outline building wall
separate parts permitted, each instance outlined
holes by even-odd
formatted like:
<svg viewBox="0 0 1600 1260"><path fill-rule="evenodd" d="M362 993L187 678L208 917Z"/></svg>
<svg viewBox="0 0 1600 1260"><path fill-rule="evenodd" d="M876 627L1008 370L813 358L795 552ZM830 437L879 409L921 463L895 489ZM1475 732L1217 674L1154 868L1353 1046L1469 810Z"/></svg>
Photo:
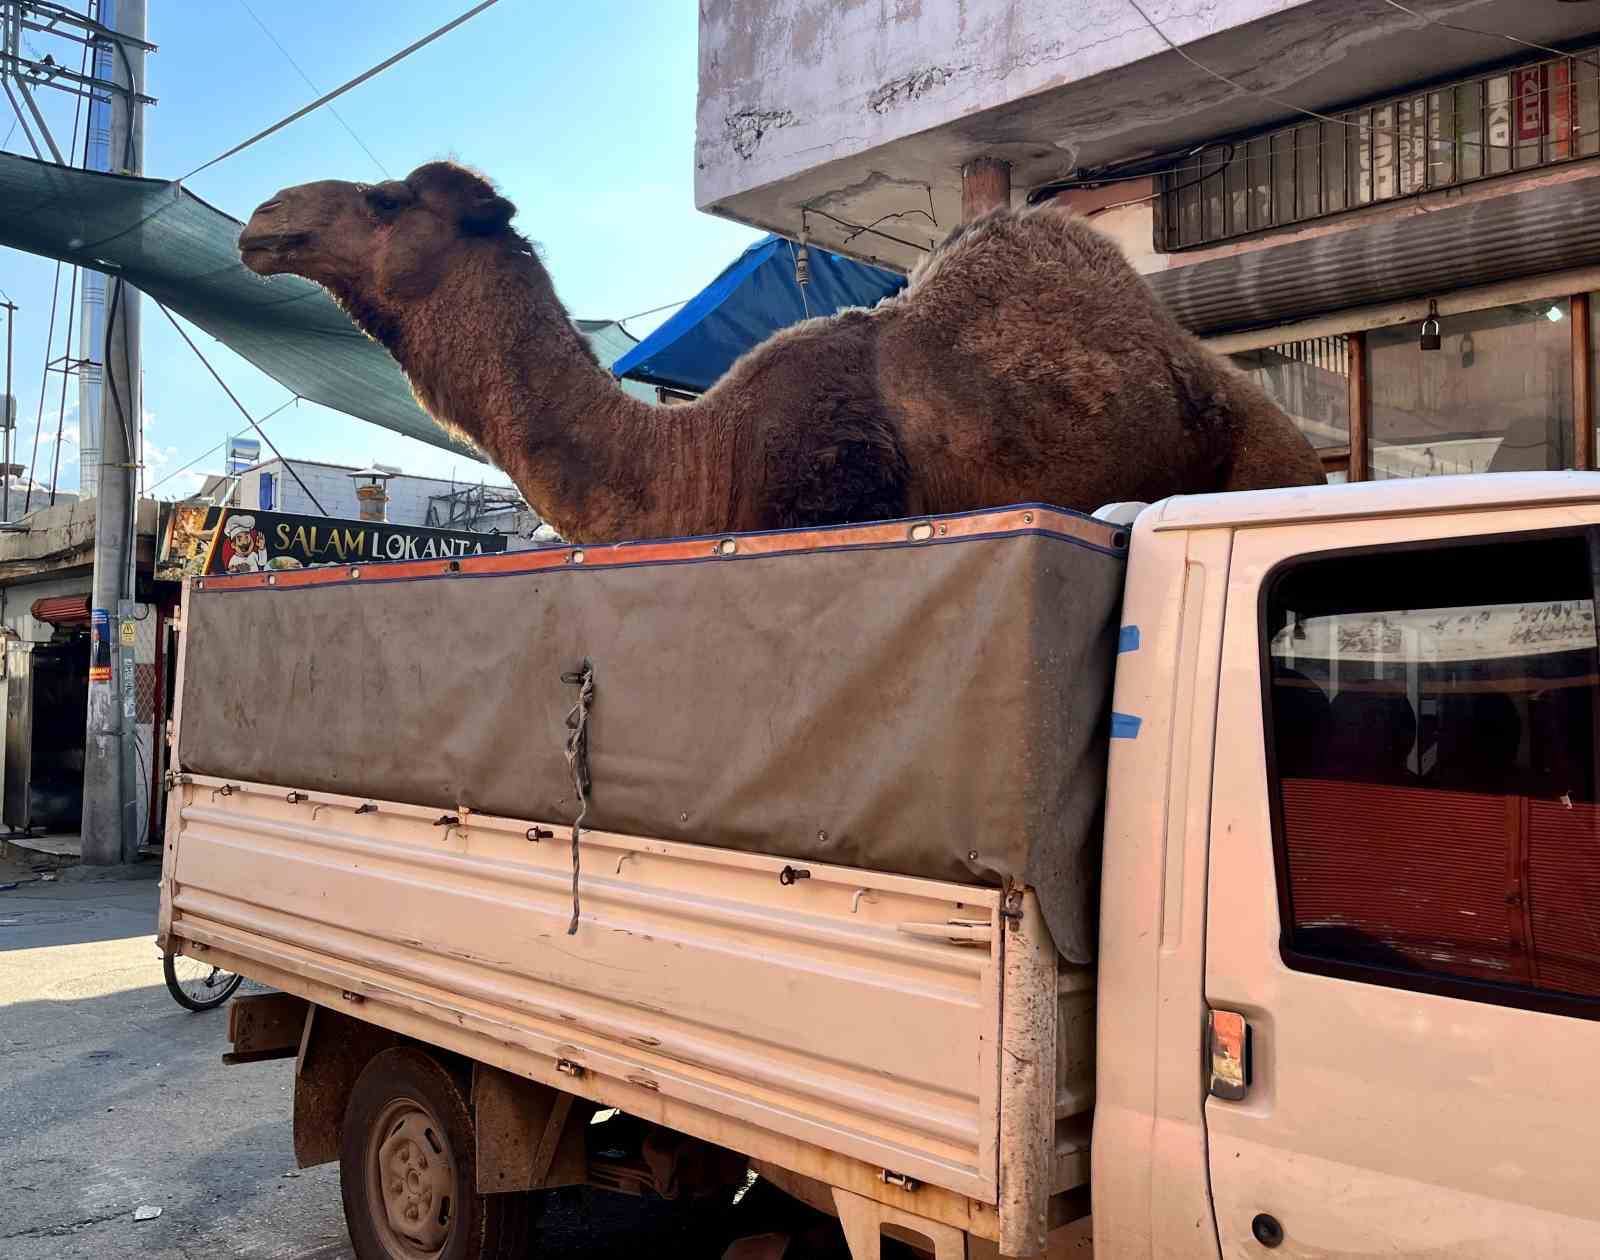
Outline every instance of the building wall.
<svg viewBox="0 0 1600 1260"><path fill-rule="evenodd" d="M944 0L894 0L829 5L808 0L704 0L700 7L700 66L696 153L696 202L701 208L858 258L908 270L961 219L961 169L977 157L1008 163L1013 205L1043 185L1120 164L1174 162L1198 143L1281 125L1303 110L1338 111L1378 95L1481 69L1516 56L1514 44L1443 31L1428 19L1459 20L1536 45L1562 45L1589 37L1598 27L1594 5L1500 0L1416 0L1409 6L1333 0L1141 0L1142 12L1125 0Z"/></svg>
<svg viewBox="0 0 1600 1260"><path fill-rule="evenodd" d="M818 4L813 0L709 0L701 5L700 78L697 148L697 202L703 205L838 158L849 157L1042 92L1112 72L1165 51L1165 43L1124 0L966 0L962 3ZM1201 4L1146 0L1152 17L1181 41L1211 36L1304 6L1311 0L1214 0ZM1081 141L1069 135L1038 136L1031 146L1070 156Z"/></svg>
<svg viewBox="0 0 1600 1260"><path fill-rule="evenodd" d="M272 510L311 515L319 515L317 508L281 462L273 459L243 474L232 502L242 508L261 509L261 483L263 474L273 477L274 495ZM388 482L387 520L395 524L426 525L430 498L459 490L469 483L399 474ZM322 506L323 514L340 518L359 519L360 509L349 474L353 469L291 460L296 473Z"/></svg>

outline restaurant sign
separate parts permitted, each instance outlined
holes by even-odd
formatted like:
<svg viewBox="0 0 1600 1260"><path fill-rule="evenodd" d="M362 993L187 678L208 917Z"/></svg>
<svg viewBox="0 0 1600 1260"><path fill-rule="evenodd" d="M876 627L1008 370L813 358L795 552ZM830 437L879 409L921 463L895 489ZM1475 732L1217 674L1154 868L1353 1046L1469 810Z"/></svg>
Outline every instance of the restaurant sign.
<svg viewBox="0 0 1600 1260"><path fill-rule="evenodd" d="M358 562L418 560L465 557L505 551L508 539L504 535L270 512L190 503L164 504L154 577L161 580L179 580L193 576L277 571Z"/></svg>

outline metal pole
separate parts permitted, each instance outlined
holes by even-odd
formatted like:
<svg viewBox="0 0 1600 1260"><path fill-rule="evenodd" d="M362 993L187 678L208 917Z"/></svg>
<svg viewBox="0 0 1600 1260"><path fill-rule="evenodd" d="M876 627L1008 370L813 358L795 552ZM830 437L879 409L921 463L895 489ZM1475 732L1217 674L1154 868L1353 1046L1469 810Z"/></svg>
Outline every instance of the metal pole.
<svg viewBox="0 0 1600 1260"><path fill-rule="evenodd" d="M11 443L16 411L13 390L13 344L15 305L6 302L7 324L6 358L4 401L5 416L0 417L5 422L4 443L4 479L0 483L0 521L9 521L9 494L11 475Z"/></svg>
<svg viewBox="0 0 1600 1260"><path fill-rule="evenodd" d="M92 601L92 631L81 853L85 864L112 864L136 860L140 840L137 823L134 675L132 647L120 647L120 623L134 594L135 524L135 468L140 447L139 294L117 276L107 282L102 362L100 458L96 494L96 531ZM142 105L135 94L143 90L145 51L136 45L112 46L109 75L123 90L110 93L110 170L135 175L142 172ZM101 19L105 26L143 41L146 27L146 0L102 0Z"/></svg>

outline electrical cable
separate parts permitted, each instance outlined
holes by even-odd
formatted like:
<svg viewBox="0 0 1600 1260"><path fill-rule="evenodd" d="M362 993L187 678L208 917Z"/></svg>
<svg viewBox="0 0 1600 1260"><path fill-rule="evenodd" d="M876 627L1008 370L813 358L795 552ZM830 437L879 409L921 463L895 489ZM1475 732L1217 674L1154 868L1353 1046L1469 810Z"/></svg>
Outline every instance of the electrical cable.
<svg viewBox="0 0 1600 1260"><path fill-rule="evenodd" d="M54 506L56 499L62 441L64 431L65 401L70 375L67 367L63 365L60 399L58 406L58 425L53 449L52 472L50 484L50 506ZM76 301L78 286L82 273L81 268L73 268L69 290L68 325L63 353L63 363L70 361L71 341L71 319L70 312ZM33 477L30 470L30 482ZM41 389L41 404L43 394Z"/></svg>
<svg viewBox="0 0 1600 1260"><path fill-rule="evenodd" d="M645 316L685 305L692 299L685 299L658 306L620 318L614 321L618 324L624 324L631 320L641 318Z"/></svg>
<svg viewBox="0 0 1600 1260"><path fill-rule="evenodd" d="M286 459L227 385L203 353L163 303L156 301L157 306L189 347L199 358L210 374L237 408L286 468L320 515L329 515L294 468L292 463Z"/></svg>
<svg viewBox="0 0 1600 1260"><path fill-rule="evenodd" d="M1148 14L1137 0L1125 0L1151 30L1177 55L1205 74L1247 95L1260 98L1292 112L1323 122L1372 135L1387 135L1398 140L1412 138L1397 129L1355 122L1310 109L1263 90L1251 88L1201 62L1170 37ZM1452 142L1464 147L1509 151L1512 146L1457 139ZM1570 54L1557 52L1559 56L1566 57ZM1477 30L1476 34L1491 34ZM1530 45L1539 49L1543 45ZM1384 0L1392 4L1395 0Z"/></svg>
<svg viewBox="0 0 1600 1260"><path fill-rule="evenodd" d="M62 264L58 259L52 286L52 301L36 419L35 437L28 467L28 483L25 493L24 517L29 513L33 486L36 481L38 448L42 427L42 413L48 386L48 376L59 295L59 280ZM59 467L60 439L64 424L64 407L67 382L67 372L64 366L61 404L58 410L58 426L51 483L51 506L55 503L56 492L56 473ZM84 98L80 96L74 106L73 132L69 148L69 156L76 161L78 134L83 112ZM64 357L69 356L71 344L71 308L75 300L78 271L75 267L69 299L67 341ZM88 67L89 45L85 42L80 61L80 78ZM88 147L88 134L85 128L85 155Z"/></svg>
<svg viewBox="0 0 1600 1260"><path fill-rule="evenodd" d="M1415 10L1395 0L1382 0L1389 6L1420 21L1440 28L1502 41L1565 58L1572 58L1574 54L1546 45L1503 32L1486 30L1441 20ZM1589 60L1588 65L1600 64L1600 60Z"/></svg>
<svg viewBox="0 0 1600 1260"><path fill-rule="evenodd" d="M290 125L341 95L366 82L494 5L499 0L482 0L469 10L332 91L324 94L305 106L183 175L177 182L181 183Z"/></svg>
<svg viewBox="0 0 1600 1260"><path fill-rule="evenodd" d="M31 496L37 463L38 449L42 427L42 414L48 379L49 363L59 296L59 280L62 264L57 260L52 287L52 303L49 319L44 364L36 414L35 436L28 466L28 479L23 516L27 516L31 508Z"/></svg>
<svg viewBox="0 0 1600 1260"><path fill-rule="evenodd" d="M146 495L153 496L155 490L169 481L187 471L195 465L225 447L229 440L225 439L204 451L146 488ZM263 425L269 420L289 407L300 401L300 395L293 395L278 407L262 416L259 423Z"/></svg>
<svg viewBox="0 0 1600 1260"><path fill-rule="evenodd" d="M1399 142L1410 138L1414 144L1420 137L1396 129L1348 120L1306 108L1267 92L1249 87L1199 61L1176 42L1155 22L1136 0L1126 0L1151 30L1174 52L1202 72L1246 94L1259 97L1299 114L1324 122L1371 135L1387 135ZM1571 60L1575 55L1559 49L1515 36L1441 21L1418 12L1395 0L1382 0L1389 6L1423 22L1446 29L1502 40ZM1227 156L1215 171L1169 189L1099 208L1088 213L1089 217L1115 209L1154 201L1165 195L1195 187L1224 174L1234 155L1234 145L1229 143ZM1091 181L1082 177L1040 185L1027 194L1028 204L1035 204L1049 196ZM1482 151L1510 153L1515 145L1452 136L1450 143L1457 148L1476 148ZM1175 173L1187 167L1181 166L1145 173L1157 176ZM1540 90L1540 96L1549 95L1561 89L1551 86ZM1333 142L1319 139L1316 148L1331 147ZM1600 65L1600 60L1588 59L1585 64ZM1191 151L1191 155L1204 153L1204 147Z"/></svg>
<svg viewBox="0 0 1600 1260"><path fill-rule="evenodd" d="M931 247L883 231L875 227L854 223L812 206L802 206L802 215L815 214L842 227L854 230L855 235L868 233L907 247L926 253L931 251Z"/></svg>
<svg viewBox="0 0 1600 1260"><path fill-rule="evenodd" d="M1204 160L1204 153L1217 147L1226 151L1218 171L1203 175L1182 188L1196 186L1220 174L1236 155L1233 141L1216 146L1205 144L1193 147L1184 152L1180 161L1162 166L1147 167L1147 162L1115 163L1089 169L1075 175L1045 182L1029 190L1025 197L1025 204L1035 205L1061 192L1084 188L1091 188L1143 178L1158 178L1192 169L1191 159Z"/></svg>
<svg viewBox="0 0 1600 1260"><path fill-rule="evenodd" d="M11 106L17 122L21 124L25 136L37 159L41 161L47 161L31 129L23 116L21 107L15 98L7 79L0 77L0 90L3 90Z"/></svg>
<svg viewBox="0 0 1600 1260"><path fill-rule="evenodd" d="M315 92L321 93L321 89L313 82L288 51L245 0L238 0L241 6L299 75L302 80ZM329 112L388 180L393 178L388 170L342 116L330 104Z"/></svg>

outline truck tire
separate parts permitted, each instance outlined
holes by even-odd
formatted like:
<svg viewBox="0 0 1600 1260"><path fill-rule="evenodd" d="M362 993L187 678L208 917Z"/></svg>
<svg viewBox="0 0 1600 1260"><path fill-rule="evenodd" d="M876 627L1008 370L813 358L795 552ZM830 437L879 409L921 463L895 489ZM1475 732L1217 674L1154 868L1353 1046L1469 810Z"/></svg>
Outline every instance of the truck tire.
<svg viewBox="0 0 1600 1260"><path fill-rule="evenodd" d="M536 1202L530 1193L479 1195L475 1189L476 1148L472 1115L465 1085L438 1058L412 1045L384 1049L366 1064L352 1088L341 1132L340 1182L347 1227L358 1260L521 1260L527 1253Z"/></svg>

